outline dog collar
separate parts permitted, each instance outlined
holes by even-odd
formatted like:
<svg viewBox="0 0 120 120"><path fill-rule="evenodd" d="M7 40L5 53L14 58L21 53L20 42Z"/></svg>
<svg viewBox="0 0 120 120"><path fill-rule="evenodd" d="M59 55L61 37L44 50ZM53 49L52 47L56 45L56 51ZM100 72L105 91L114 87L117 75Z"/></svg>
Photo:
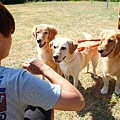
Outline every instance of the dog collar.
<svg viewBox="0 0 120 120"><path fill-rule="evenodd" d="M58 61L58 63L62 62L66 57L65 55L61 61Z"/></svg>
<svg viewBox="0 0 120 120"><path fill-rule="evenodd" d="M73 59L68 59L70 60L66 61L67 63L72 61L76 58L78 53L75 51Z"/></svg>

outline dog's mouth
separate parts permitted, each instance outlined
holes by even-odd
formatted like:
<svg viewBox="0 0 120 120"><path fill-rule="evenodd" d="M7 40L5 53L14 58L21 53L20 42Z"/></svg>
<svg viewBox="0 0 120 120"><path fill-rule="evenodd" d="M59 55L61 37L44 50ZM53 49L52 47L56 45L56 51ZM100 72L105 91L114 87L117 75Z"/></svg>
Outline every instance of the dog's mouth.
<svg viewBox="0 0 120 120"><path fill-rule="evenodd" d="M47 42L42 43L42 39L37 39L37 42L40 48L42 48L46 43Z"/></svg>
<svg viewBox="0 0 120 120"><path fill-rule="evenodd" d="M65 55L62 60L58 61L58 63L62 62L66 57Z"/></svg>
<svg viewBox="0 0 120 120"><path fill-rule="evenodd" d="M106 57L111 54L111 52L114 50L112 49L109 53L105 54L104 53L100 53L101 55L101 57Z"/></svg>
<svg viewBox="0 0 120 120"><path fill-rule="evenodd" d="M66 57L65 55L62 60L58 60L58 57L60 56L53 56L54 61L57 63L59 63L63 61Z"/></svg>
<svg viewBox="0 0 120 120"><path fill-rule="evenodd" d="M38 43L40 48L42 48L46 43L47 42L42 43L44 44Z"/></svg>

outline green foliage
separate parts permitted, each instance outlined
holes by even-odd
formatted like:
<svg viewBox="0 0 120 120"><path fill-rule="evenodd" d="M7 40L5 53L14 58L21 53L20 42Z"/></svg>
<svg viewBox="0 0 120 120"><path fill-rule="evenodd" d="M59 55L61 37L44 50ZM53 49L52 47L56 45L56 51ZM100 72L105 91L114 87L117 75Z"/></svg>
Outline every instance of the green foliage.
<svg viewBox="0 0 120 120"><path fill-rule="evenodd" d="M119 0L110 0L110 2L119 2Z"/></svg>
<svg viewBox="0 0 120 120"><path fill-rule="evenodd" d="M35 1L33 2L42 1L42 2L45 2L45 1L52 1L52 0L0 0L0 2L2 2L3 4L21 4L22 3ZM89 0L55 0L55 1L89 1ZM101 2L106 2L106 0L92 0L92 1L101 1ZM109 0L110 2L119 2L119 0ZM54 0L53 0L54 1Z"/></svg>
<svg viewBox="0 0 120 120"><path fill-rule="evenodd" d="M36 2L40 0L0 0L0 2L2 2L4 4L19 4L27 2L31 1L29 2L33 2L32 1Z"/></svg>
<svg viewBox="0 0 120 120"><path fill-rule="evenodd" d="M0 0L0 2L2 2L4 4L16 4L25 3L27 1L25 0Z"/></svg>

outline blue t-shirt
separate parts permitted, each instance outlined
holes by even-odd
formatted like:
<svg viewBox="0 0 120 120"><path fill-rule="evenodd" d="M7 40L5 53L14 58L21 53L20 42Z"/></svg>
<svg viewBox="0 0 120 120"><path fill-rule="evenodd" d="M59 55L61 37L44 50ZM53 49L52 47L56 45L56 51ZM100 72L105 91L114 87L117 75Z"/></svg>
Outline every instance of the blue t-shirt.
<svg viewBox="0 0 120 120"><path fill-rule="evenodd" d="M42 108L46 110L50 109L55 105L59 98L61 90L60 86L55 84L51 84L51 83L41 79L37 77L23 69L17 69L4 67L0 66L0 117L4 120L23 120L24 115L24 111L27 105L37 106Z"/></svg>

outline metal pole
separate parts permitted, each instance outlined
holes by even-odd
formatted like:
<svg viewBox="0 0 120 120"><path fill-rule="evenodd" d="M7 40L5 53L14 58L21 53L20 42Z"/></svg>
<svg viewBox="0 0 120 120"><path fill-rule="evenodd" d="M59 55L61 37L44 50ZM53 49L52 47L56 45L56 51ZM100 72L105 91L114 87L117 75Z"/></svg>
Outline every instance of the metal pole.
<svg viewBox="0 0 120 120"><path fill-rule="evenodd" d="M106 7L108 10L108 0L106 0Z"/></svg>
<svg viewBox="0 0 120 120"><path fill-rule="evenodd" d="M91 5L92 4L92 0L90 0Z"/></svg>

